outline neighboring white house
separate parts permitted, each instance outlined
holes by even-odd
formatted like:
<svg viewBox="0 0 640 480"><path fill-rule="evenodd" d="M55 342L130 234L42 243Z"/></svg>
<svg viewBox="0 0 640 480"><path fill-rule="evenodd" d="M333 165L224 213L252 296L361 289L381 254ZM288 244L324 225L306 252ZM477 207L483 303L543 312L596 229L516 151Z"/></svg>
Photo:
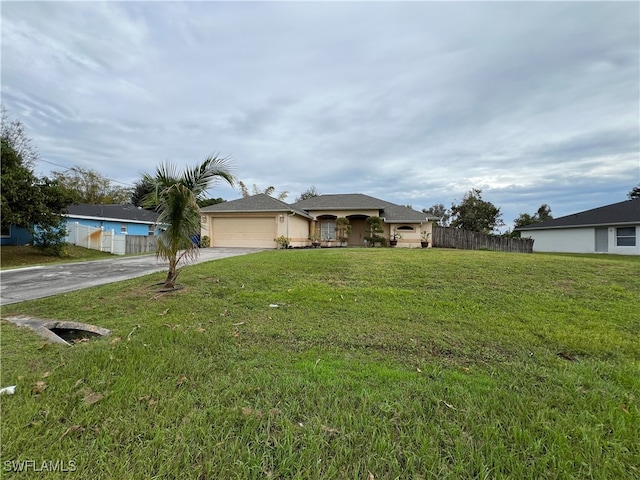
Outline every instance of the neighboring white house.
<svg viewBox="0 0 640 480"><path fill-rule="evenodd" d="M604 253L628 255L640 255L640 198L629 200L526 226L517 228L523 238L529 237L534 239L533 250L539 252L598 253Z"/></svg>

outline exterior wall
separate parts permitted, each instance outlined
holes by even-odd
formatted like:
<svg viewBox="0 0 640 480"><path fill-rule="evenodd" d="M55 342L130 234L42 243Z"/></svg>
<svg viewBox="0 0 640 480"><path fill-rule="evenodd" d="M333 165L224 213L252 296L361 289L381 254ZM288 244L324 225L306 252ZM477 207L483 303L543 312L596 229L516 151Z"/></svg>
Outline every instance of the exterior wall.
<svg viewBox="0 0 640 480"><path fill-rule="evenodd" d="M211 219L210 215L205 213L201 213L201 237L207 236L211 239L212 238L210 230Z"/></svg>
<svg viewBox="0 0 640 480"><path fill-rule="evenodd" d="M412 248L421 248L421 232L423 231L432 232L432 222L427 222L422 224L410 224L406 223L396 224L388 224L389 231L388 238L391 239L391 234L394 228L398 228L404 226L413 227L414 231L402 230L396 230L402 237L398 242L397 247ZM429 243L431 243L431 239L429 237ZM385 224L385 231L387 227Z"/></svg>
<svg viewBox="0 0 640 480"><path fill-rule="evenodd" d="M0 237L0 245L15 246L19 246L28 244L32 241L33 237L25 228L18 227L11 225L9 235Z"/></svg>
<svg viewBox="0 0 640 480"><path fill-rule="evenodd" d="M312 244L308 238L310 233L309 229L310 221L300 215L280 214L277 218L277 236L284 236L290 239L290 245L293 247L303 247Z"/></svg>
<svg viewBox="0 0 640 480"><path fill-rule="evenodd" d="M150 224L146 223L134 223L123 220L122 222L98 220L99 219L81 219L69 217L66 223L69 225L76 222L81 225L95 228L99 228L103 227L105 231L113 230L116 235L122 235L126 234L131 235L141 235L145 236L149 235L149 230ZM127 233L121 232L121 227L124 223L127 227ZM154 234L158 234L157 229L154 229Z"/></svg>
<svg viewBox="0 0 640 480"><path fill-rule="evenodd" d="M617 226L612 227L608 227L608 245L609 253L615 254L628 255L640 255L640 223L636 225L635 224L636 236L635 246L628 246L620 247L616 246ZM620 226L623 227L629 227L627 226Z"/></svg>
<svg viewBox="0 0 640 480"><path fill-rule="evenodd" d="M632 247L620 247L616 246L616 226L611 226L607 227L608 239L608 252L596 252L596 227L569 228L542 230L525 230L521 232L523 238L529 237L534 239L533 251L538 252L555 252L578 253L603 253L629 255L640 255L640 225L636 225L636 246Z"/></svg>
<svg viewBox="0 0 640 480"><path fill-rule="evenodd" d="M523 231L521 237L531 237L534 241L533 248L534 252L557 252L580 253L595 253L595 228L570 228L566 229L540 230Z"/></svg>

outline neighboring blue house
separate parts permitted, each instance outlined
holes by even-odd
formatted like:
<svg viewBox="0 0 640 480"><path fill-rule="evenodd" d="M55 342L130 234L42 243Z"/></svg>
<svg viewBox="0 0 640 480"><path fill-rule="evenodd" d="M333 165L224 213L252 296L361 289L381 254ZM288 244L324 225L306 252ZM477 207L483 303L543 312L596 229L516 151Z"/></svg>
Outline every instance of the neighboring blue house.
<svg viewBox="0 0 640 480"><path fill-rule="evenodd" d="M81 225L97 228L102 228L106 231L113 230L116 235L134 235L153 236L159 234L156 224L158 213L140 208L130 204L111 205L78 204L68 207L66 216L68 224L77 223Z"/></svg>
<svg viewBox="0 0 640 480"><path fill-rule="evenodd" d="M16 227L15 225L11 225L6 227L2 225L2 231L0 237L0 245L17 246L22 245L26 245L32 241L32 237L31 233L27 230L21 227Z"/></svg>
<svg viewBox="0 0 640 480"><path fill-rule="evenodd" d="M83 226L101 228L106 232L113 230L115 235L131 235L154 236L159 233L156 224L158 214L152 211L142 209L130 204L112 205L77 204L69 206L65 215L67 219L67 228L68 232L72 231L72 225L76 223ZM14 226L7 227L3 226L0 238L0 245L26 245L32 241L32 236L26 229Z"/></svg>

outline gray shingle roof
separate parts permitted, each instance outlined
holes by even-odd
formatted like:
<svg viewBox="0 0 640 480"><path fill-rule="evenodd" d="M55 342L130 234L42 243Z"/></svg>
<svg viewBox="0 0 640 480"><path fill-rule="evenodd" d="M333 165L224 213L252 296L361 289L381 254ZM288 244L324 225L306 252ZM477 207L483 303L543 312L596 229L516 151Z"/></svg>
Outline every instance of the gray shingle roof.
<svg viewBox="0 0 640 480"><path fill-rule="evenodd" d="M428 220L437 220L437 218L411 209L407 207L398 205L363 194L341 194L321 195L300 201L291 205L265 194L261 194L209 206L201 209L202 213L222 212L231 213L268 212L294 212L307 218L311 218L307 211L338 210L376 210L386 223L422 223Z"/></svg>
<svg viewBox="0 0 640 480"><path fill-rule="evenodd" d="M572 227L579 227L603 225L640 224L640 198L637 198L604 206L535 224L525 226L517 228L518 231L549 229Z"/></svg>
<svg viewBox="0 0 640 480"><path fill-rule="evenodd" d="M79 216L105 220L121 220L130 222L145 223L156 223L158 214L155 212L139 208L131 204L98 205L92 204L78 204L67 207L67 216Z"/></svg>
<svg viewBox="0 0 640 480"><path fill-rule="evenodd" d="M387 223L422 223L428 220L437 220L438 218L412 209L363 194L330 194L311 197L294 204L295 207L308 211L335 210L379 210L379 216Z"/></svg>
<svg viewBox="0 0 640 480"><path fill-rule="evenodd" d="M282 201L265 194L259 194L248 197L244 197L236 200L224 202L208 206L201 209L202 213L224 212L229 213L271 212L292 212L308 218L311 218L304 210L297 208Z"/></svg>
<svg viewBox="0 0 640 480"><path fill-rule="evenodd" d="M387 202L362 194L327 194L308 198L294 204L295 207L309 211L310 210L382 210Z"/></svg>

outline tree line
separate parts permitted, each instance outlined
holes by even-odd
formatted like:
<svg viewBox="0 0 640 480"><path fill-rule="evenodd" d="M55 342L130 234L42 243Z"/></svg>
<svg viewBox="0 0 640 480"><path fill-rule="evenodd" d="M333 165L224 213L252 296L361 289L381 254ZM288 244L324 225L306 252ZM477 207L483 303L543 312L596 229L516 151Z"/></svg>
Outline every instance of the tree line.
<svg viewBox="0 0 640 480"><path fill-rule="evenodd" d="M482 189L473 188L465 194L461 201L452 204L451 208L447 209L441 202L421 211L425 213L439 218L437 222L438 226L457 228L487 234L496 234L498 228L504 226L501 209L488 201L482 199ZM520 237L520 232L514 230L517 228L545 221L553 218L550 206L543 203L534 214L522 213L513 221L514 229L501 235L512 237Z"/></svg>

